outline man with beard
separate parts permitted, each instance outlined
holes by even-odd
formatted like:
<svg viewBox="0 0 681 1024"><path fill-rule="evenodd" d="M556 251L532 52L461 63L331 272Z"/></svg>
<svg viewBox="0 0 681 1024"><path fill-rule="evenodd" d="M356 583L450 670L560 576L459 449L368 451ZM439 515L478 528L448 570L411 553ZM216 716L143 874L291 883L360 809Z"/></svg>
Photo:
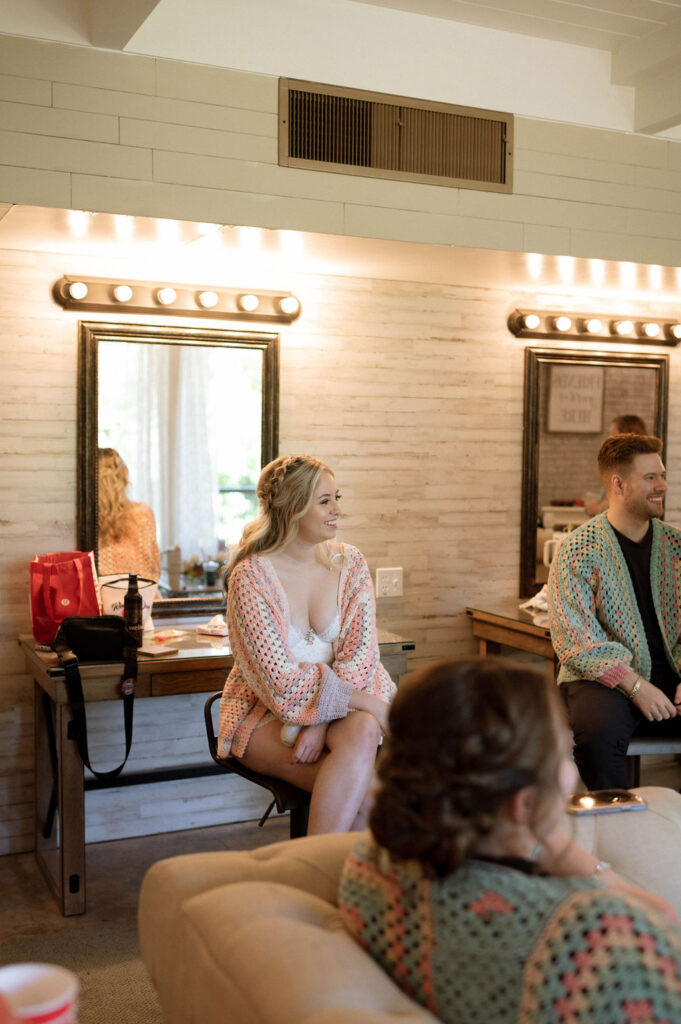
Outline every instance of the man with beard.
<svg viewBox="0 0 681 1024"><path fill-rule="evenodd" d="M558 677L575 740L574 757L582 778L588 789L627 788L626 749L633 734L681 733L681 530L662 522L667 482L661 456L662 443L658 438L627 433L609 437L598 452L598 467L609 503L608 509L565 537L552 566L547 589L552 641L560 666Z"/></svg>

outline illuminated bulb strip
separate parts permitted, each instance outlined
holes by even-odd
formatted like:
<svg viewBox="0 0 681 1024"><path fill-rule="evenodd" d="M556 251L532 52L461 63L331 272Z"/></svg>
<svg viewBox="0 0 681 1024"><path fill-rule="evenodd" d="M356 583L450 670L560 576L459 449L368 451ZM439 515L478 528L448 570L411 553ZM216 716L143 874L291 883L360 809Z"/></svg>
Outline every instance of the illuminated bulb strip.
<svg viewBox="0 0 681 1024"><path fill-rule="evenodd" d="M163 305L170 305L176 300L176 291L170 287L165 287L158 290L156 294L156 297L159 303Z"/></svg>
<svg viewBox="0 0 681 1024"><path fill-rule="evenodd" d="M68 292L71 298L77 301L83 300L88 295L88 286L83 282L77 281L69 284L68 287Z"/></svg>
<svg viewBox="0 0 681 1024"><path fill-rule="evenodd" d="M278 300L278 306L280 311L286 315L294 315L299 311L300 305L298 299L294 296L285 296Z"/></svg>
<svg viewBox="0 0 681 1024"><path fill-rule="evenodd" d="M243 294L238 297L237 301L237 305L239 309L245 312L254 312L259 307L259 300L257 295L253 294Z"/></svg>

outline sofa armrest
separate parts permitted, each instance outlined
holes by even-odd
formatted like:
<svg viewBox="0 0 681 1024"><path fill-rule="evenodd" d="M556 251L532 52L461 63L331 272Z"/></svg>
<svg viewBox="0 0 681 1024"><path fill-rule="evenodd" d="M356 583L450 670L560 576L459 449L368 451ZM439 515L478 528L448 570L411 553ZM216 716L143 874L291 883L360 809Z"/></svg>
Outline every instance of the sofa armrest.
<svg viewBox="0 0 681 1024"><path fill-rule="evenodd" d="M276 883L247 882L228 885L190 899L182 908L182 929L187 938L185 953L188 981L182 1018L186 1024L198 1024L217 1017L230 1024L253 1024L270 1021L279 1024L309 1024L310 1017L320 1024L329 1024L329 1014L345 1024L390 1024L397 1021L418 1024L435 1024L436 1018L408 998L346 932L339 911L324 900Z"/></svg>

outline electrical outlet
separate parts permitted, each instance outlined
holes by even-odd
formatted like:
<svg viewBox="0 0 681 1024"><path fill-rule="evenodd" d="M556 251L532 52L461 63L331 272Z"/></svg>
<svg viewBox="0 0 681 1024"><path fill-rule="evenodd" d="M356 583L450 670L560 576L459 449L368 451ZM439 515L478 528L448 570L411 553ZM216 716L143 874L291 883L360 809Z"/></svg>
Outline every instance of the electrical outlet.
<svg viewBox="0 0 681 1024"><path fill-rule="evenodd" d="M402 567L395 567L391 568L376 568L376 590L377 598L398 597L403 595L403 572Z"/></svg>

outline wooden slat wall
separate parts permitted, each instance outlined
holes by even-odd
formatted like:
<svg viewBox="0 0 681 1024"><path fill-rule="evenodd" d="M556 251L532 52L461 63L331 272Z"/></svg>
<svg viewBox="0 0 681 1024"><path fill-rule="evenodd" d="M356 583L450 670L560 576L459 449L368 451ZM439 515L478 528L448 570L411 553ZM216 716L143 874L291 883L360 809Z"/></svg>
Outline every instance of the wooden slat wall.
<svg viewBox="0 0 681 1024"><path fill-rule="evenodd" d="M400 240L681 265L681 146L679 142L516 117L513 195L301 170L277 165L277 78L0 35L0 201L224 223L307 230Z"/></svg>
<svg viewBox="0 0 681 1024"><path fill-rule="evenodd" d="M416 641L410 664L472 652L470 621L464 614L465 605L517 595L520 523L523 347L505 328L509 309L543 302L542 295L511 294L483 282L476 289L321 276L290 279L305 311L298 322L281 330L281 452L314 452L335 468L345 507L343 537L362 548L371 567L402 565L405 597L378 602L379 624ZM51 284L66 270L106 277L114 268L102 259L83 260L0 251L0 361L3 367L0 413L0 501L4 523L0 545L0 852L26 850L32 846L32 694L15 638L30 630L27 565L37 551L69 550L74 541L75 505L77 315L58 308L50 296ZM233 780L211 778L87 794L89 840L257 817L265 803L262 792ZM205 754L201 697L137 701L131 770L193 761ZM122 708L102 704L89 711L94 762L103 768L121 756ZM670 477L669 519L681 523L680 397L673 385L681 354L673 351L668 465ZM117 261L117 273L134 278L136 268ZM614 299L599 297L598 310L614 309Z"/></svg>

